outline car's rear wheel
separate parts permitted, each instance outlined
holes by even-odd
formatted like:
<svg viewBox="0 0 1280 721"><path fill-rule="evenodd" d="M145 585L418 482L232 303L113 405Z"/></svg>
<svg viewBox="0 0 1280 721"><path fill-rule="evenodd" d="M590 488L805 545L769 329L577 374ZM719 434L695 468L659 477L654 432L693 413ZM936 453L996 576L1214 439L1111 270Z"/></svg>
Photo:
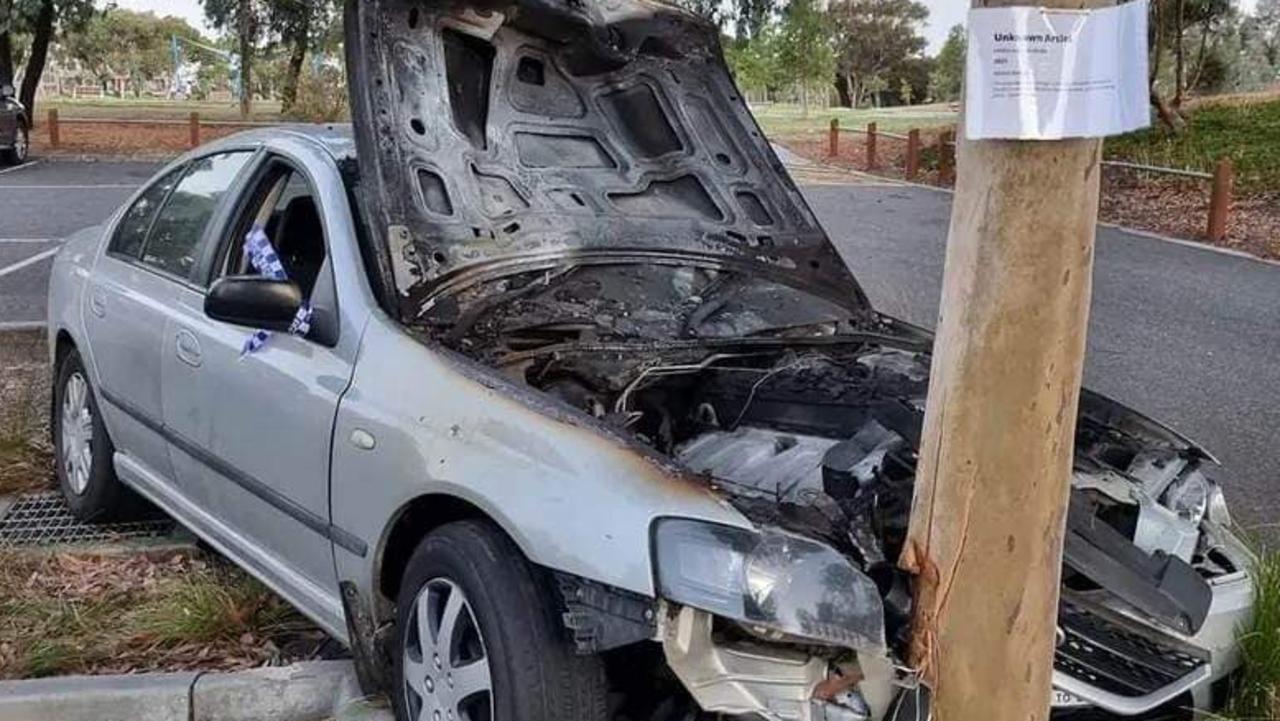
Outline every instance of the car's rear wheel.
<svg viewBox="0 0 1280 721"><path fill-rule="evenodd" d="M29 131L25 123L19 120L14 136L13 146L0 152L0 160L9 165L17 165L26 162L29 155L30 145Z"/></svg>
<svg viewBox="0 0 1280 721"><path fill-rule="evenodd" d="M120 520L139 516L145 512L146 504L116 478L113 466L114 447L102 421L91 382L78 353L71 349L59 364L55 385L53 432L57 462L56 473L60 490L73 514L82 521Z"/></svg>
<svg viewBox="0 0 1280 721"><path fill-rule="evenodd" d="M606 717L606 686L603 665L597 657L576 656L564 637L549 586L506 536L492 525L474 520L445 525L425 537L409 561L397 600L397 630L395 706L399 721L603 721Z"/></svg>

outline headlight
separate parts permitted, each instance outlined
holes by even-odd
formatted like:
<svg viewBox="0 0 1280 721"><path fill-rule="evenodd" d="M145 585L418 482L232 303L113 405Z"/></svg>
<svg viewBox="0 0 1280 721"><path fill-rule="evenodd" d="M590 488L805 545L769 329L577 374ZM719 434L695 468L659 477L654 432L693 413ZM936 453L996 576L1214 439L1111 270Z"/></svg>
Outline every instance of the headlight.
<svg viewBox="0 0 1280 721"><path fill-rule="evenodd" d="M661 519L655 526L655 559L659 594L666 599L758 627L817 642L853 648L880 649L885 645L882 601L875 584L837 551L819 542L777 530L754 531L683 519Z"/></svg>

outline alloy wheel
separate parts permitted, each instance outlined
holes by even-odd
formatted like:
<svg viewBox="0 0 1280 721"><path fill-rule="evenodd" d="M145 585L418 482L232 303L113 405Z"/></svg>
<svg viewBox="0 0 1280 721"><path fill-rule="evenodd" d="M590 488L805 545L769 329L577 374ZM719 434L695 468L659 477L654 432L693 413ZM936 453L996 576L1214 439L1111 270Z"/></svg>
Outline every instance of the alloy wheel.
<svg viewBox="0 0 1280 721"><path fill-rule="evenodd" d="M23 127L19 127L15 134L13 151L16 158L19 163L25 162L29 151L29 132Z"/></svg>
<svg viewBox="0 0 1280 721"><path fill-rule="evenodd" d="M406 707L413 721L493 721L493 691L488 652L471 605L461 587L447 578L436 578L428 581L417 594L404 636L403 677Z"/></svg>
<svg viewBox="0 0 1280 721"><path fill-rule="evenodd" d="M89 398L89 386L83 374L78 371L68 376L64 387L60 423L60 459L71 491L77 495L83 494L87 488L92 469L93 455L92 443L93 433L93 416Z"/></svg>

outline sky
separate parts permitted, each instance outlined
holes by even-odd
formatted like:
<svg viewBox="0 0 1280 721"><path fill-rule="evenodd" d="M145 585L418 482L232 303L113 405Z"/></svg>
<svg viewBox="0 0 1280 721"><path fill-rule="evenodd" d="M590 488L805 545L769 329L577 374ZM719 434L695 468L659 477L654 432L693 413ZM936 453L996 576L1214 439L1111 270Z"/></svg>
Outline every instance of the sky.
<svg viewBox="0 0 1280 721"><path fill-rule="evenodd" d="M922 0L931 12L923 33L929 42L928 53L935 54L940 49L950 28L955 25L963 23L969 3L964 0ZM206 32L211 32L204 20L203 12L198 0L114 0L119 7L142 11L153 11L160 15L176 15L185 19L194 26ZM1238 7L1250 13L1256 4L1256 0L1238 0ZM105 4L105 0L99 0L99 4Z"/></svg>

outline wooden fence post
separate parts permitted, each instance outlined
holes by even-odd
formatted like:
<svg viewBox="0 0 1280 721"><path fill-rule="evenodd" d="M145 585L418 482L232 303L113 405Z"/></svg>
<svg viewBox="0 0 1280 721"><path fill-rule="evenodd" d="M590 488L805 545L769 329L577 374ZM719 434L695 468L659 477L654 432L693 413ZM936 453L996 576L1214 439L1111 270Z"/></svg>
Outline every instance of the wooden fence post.
<svg viewBox="0 0 1280 721"><path fill-rule="evenodd" d="M189 123L190 137L190 147L194 148L199 146L201 141L200 135L201 133L199 113L193 111L190 115Z"/></svg>
<svg viewBox="0 0 1280 721"><path fill-rule="evenodd" d="M911 129L908 133L905 167L905 177L909 180L914 180L918 175L920 159L920 131L917 129Z"/></svg>
<svg viewBox="0 0 1280 721"><path fill-rule="evenodd" d="M58 109L50 109L48 112L48 126L50 146L55 149L60 146L60 131Z"/></svg>
<svg viewBox="0 0 1280 721"><path fill-rule="evenodd" d="M839 123L838 118L831 118L829 130L829 149L828 156L833 158L838 156L839 146Z"/></svg>
<svg viewBox="0 0 1280 721"><path fill-rule="evenodd" d="M951 184L954 180L955 155L954 138L954 131L947 130L940 133L938 138L939 172L939 180L941 184L946 185Z"/></svg>
<svg viewBox="0 0 1280 721"><path fill-rule="evenodd" d="M866 159L867 169L871 170L875 168L877 163L876 153L877 147L877 125L874 121L867 124L866 139Z"/></svg>
<svg viewBox="0 0 1280 721"><path fill-rule="evenodd" d="M1213 176L1208 216L1207 235L1210 240L1220 242L1226 238L1234 183L1234 172L1232 163L1229 158L1221 158L1215 168Z"/></svg>

